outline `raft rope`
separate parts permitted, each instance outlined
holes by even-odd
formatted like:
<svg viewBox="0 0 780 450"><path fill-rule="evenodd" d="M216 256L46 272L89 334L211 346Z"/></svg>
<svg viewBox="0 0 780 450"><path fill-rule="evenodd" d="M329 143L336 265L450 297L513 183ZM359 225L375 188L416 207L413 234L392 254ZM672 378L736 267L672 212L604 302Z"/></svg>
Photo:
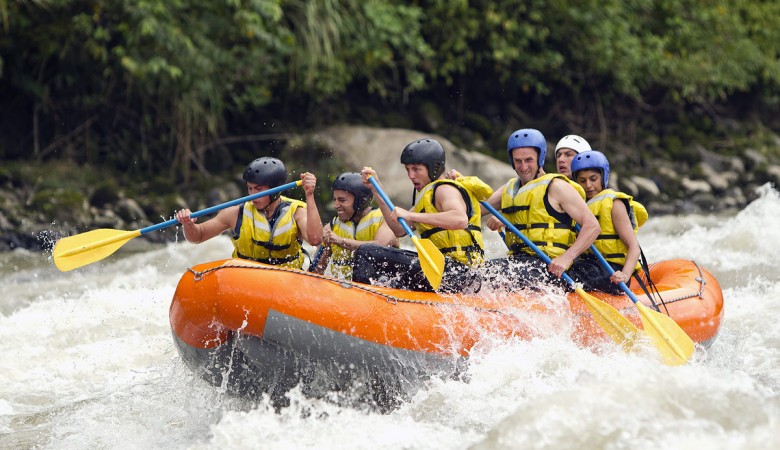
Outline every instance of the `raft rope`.
<svg viewBox="0 0 780 450"><path fill-rule="evenodd" d="M703 299L703 293L706 282L701 268L695 261L691 260L691 263L695 266L699 273L699 277L693 278L700 283L698 292L668 300L664 299L654 283L650 282L652 288L653 294L649 292L644 284L644 280L635 273L634 276L650 300L654 309L659 313L663 313L654 299L656 295L667 316L671 316L667 307L668 304L696 297ZM651 280L650 273L652 266L651 264L649 267L645 266L643 275L647 280Z"/></svg>
<svg viewBox="0 0 780 450"><path fill-rule="evenodd" d="M361 284L346 280L338 280L319 274L309 272L305 272L295 269L278 266L264 266L222 265L202 271L197 271L191 268L186 269L194 275L194 280L199 281L207 274L223 269L234 268L238 268L258 270L267 270L287 272L318 278L330 282L337 283L346 288L353 288L383 297L387 301L394 304L399 303L404 303L417 304L429 306L445 306L465 308L481 312L487 312L511 316L515 315L495 308L486 308L455 303L450 303L408 299L396 297L373 289L367 285Z"/></svg>
<svg viewBox="0 0 780 450"><path fill-rule="evenodd" d="M665 300L661 297L661 304L664 305L687 299L695 297L703 298L704 287L706 284L706 280L704 279L704 275L700 266L696 262L692 260L692 262L699 272L699 276L694 279L700 283L698 292L684 296L679 297L669 300ZM659 299L660 297L660 291L659 293Z"/></svg>
<svg viewBox="0 0 780 450"><path fill-rule="evenodd" d="M295 273L299 275L313 277L333 283L337 283L346 288L353 288L382 297L387 301L391 303L404 303L417 304L429 306L445 306L466 308L481 312L487 312L511 316L513 314L494 308L485 308L455 303L448 303L409 299L396 297L373 289L367 285L361 284L346 280L337 280L323 275L280 266L259 266L237 265L222 265L202 271L197 271L192 268L186 269L194 275L194 281L199 281L206 275L219 270L231 268L239 268L257 270L268 270ZM699 272L699 276L694 279L700 283L698 292L664 301L659 292L660 304L665 305L695 297L703 298L702 296L706 282L701 268L695 261L691 261Z"/></svg>

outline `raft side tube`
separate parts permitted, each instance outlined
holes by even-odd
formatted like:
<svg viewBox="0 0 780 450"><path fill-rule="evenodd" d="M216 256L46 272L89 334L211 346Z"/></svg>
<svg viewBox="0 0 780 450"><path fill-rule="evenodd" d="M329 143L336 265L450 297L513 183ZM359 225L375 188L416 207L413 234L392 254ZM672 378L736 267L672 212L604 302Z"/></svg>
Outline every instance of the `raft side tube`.
<svg viewBox="0 0 780 450"><path fill-rule="evenodd" d="M208 349L192 347L173 334L181 357L195 374L214 386L221 387L233 394L254 398L267 394L277 403L284 402L283 395L298 384L306 395L322 398L336 392L346 392L349 399L369 397L383 408L399 399L408 399L432 377L454 377L466 371L467 360L460 356L412 351L374 343L328 329L272 310L267 317L263 338L236 333L222 345Z"/></svg>

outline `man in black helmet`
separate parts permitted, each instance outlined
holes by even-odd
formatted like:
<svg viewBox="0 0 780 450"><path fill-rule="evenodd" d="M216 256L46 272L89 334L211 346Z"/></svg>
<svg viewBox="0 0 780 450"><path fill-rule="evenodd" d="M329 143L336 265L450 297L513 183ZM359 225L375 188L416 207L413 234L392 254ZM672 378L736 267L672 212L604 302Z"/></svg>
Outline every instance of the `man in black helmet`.
<svg viewBox="0 0 780 450"><path fill-rule="evenodd" d="M323 247L315 268L311 271L322 274L330 263L330 273L337 278L352 280L352 274L353 252L363 244L372 244L380 246L398 246L398 240L387 224L380 210L370 208L373 197L372 191L363 185L360 174L355 172L345 172L336 177L332 185L334 206L337 214L330 223L323 228Z"/></svg>
<svg viewBox="0 0 780 450"><path fill-rule="evenodd" d="M445 152L440 143L432 139L419 139L408 144L401 153L401 160L414 187L414 204L411 210L397 207L392 210L378 197L377 202L388 225L398 237L406 235L406 231L398 221L401 217L425 239L429 239L445 257L444 273L439 290L443 292L475 291L479 289L479 278L473 269L484 262L484 244L482 236L479 200L488 198L492 193L492 189L476 177L463 177L455 171L445 174ZM419 261L413 252L388 249L374 249L370 246L362 246L355 256L354 280L373 280L387 276L391 286L417 290L431 290L431 286L423 275ZM361 172L365 186L375 189L367 178L372 177L379 181L376 172L367 167ZM382 267L390 267L389 273L383 273ZM396 276L392 276L392 271L397 271Z"/></svg>
<svg viewBox="0 0 780 450"><path fill-rule="evenodd" d="M216 216L200 224L192 218L190 209L184 209L177 212L176 217L183 227L184 236L189 242L200 243L210 239L228 230L232 231L234 248L233 257L248 259L269 264L301 269L304 262L304 254L301 239L316 247L322 240L322 225L315 199L316 176L308 172L301 174L302 186L305 193L306 203L276 194L257 198L240 205L229 207L218 212ZM282 161L269 157L263 157L255 160L246 167L243 177L250 195L286 184L288 173Z"/></svg>

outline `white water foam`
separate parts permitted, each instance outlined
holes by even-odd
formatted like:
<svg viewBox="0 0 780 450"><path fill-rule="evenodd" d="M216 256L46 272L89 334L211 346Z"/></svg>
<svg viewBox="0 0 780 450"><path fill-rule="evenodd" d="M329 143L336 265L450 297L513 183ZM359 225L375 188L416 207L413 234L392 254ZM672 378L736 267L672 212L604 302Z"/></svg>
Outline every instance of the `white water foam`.
<svg viewBox="0 0 780 450"><path fill-rule="evenodd" d="M640 232L640 241L650 261L673 258L693 259L712 271L723 285L726 302L724 324L715 343L685 367L660 365L652 353L626 354L608 343L597 349L581 348L564 332L551 338L506 342L487 339L474 348L466 380L433 380L411 400L388 414L360 411L291 392L291 406L277 413L268 402L253 403L231 397L198 379L184 366L172 343L167 309L180 274L190 265L230 256L230 242L220 238L198 246L185 243L123 249L107 260L62 275L45 256L21 251L1 255L4 295L0 313L0 448L196 448L394 448L447 449L471 448L736 449L775 448L780 415L780 278L773 264L780 248L780 227L772 226L780 201L778 192L764 187L761 198L734 216L653 217ZM494 256L503 250L487 231ZM565 323L540 324L567 330Z"/></svg>

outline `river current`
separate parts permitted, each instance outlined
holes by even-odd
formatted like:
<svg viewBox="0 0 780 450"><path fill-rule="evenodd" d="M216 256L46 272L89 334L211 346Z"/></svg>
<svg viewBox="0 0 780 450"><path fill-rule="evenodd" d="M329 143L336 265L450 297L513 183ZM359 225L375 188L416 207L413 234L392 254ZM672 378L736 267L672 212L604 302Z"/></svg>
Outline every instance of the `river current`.
<svg viewBox="0 0 780 450"><path fill-rule="evenodd" d="M228 238L219 238L198 246L187 243L152 245L137 238L105 260L62 274L54 267L50 254L19 251L0 254L0 424L0 448L111 449L164 448L201 449L233 448L508 449L777 449L780 424L780 273L776 265L780 250L780 193L767 186L760 188L760 198L736 213L651 218L638 235L649 261L674 258L693 259L716 275L724 291L725 317L719 336L708 350L698 350L694 360L685 366L669 367L648 356L607 348L598 352L579 346L567 336L486 345L475 350L468 369L468 381L434 379L409 401L389 413L364 411L290 393L292 405L276 413L268 401L252 402L230 396L192 376L174 348L167 311L178 279L187 268L199 262L226 258L232 249ZM490 236L489 249L494 257L501 253L500 241Z"/></svg>

